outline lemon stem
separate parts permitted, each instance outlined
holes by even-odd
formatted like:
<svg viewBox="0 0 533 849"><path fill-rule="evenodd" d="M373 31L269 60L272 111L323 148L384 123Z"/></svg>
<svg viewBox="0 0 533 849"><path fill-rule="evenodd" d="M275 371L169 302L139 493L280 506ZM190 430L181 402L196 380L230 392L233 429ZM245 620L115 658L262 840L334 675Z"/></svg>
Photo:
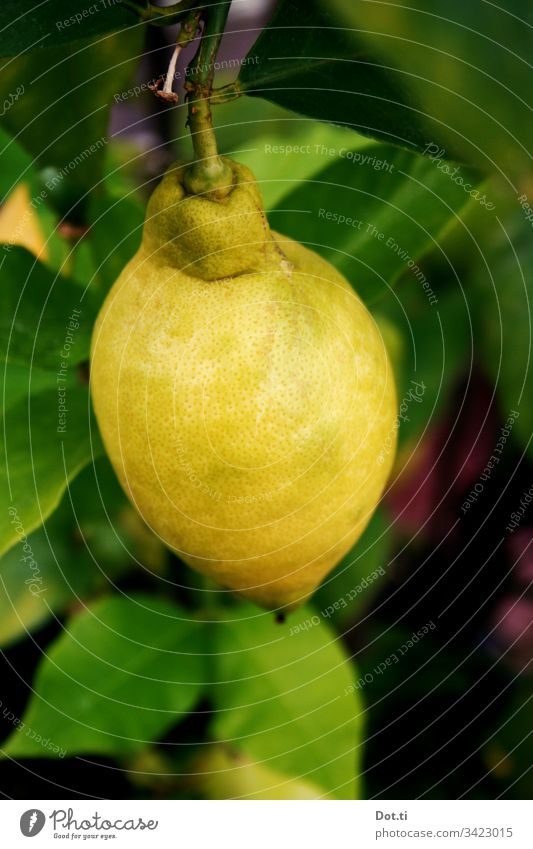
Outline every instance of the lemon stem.
<svg viewBox="0 0 533 849"><path fill-rule="evenodd" d="M137 14L140 20L155 26L166 26L180 22L188 13L191 8L197 7L197 0L183 0L165 7L157 6L150 3L144 5L134 0L121 0L121 4Z"/></svg>
<svg viewBox="0 0 533 849"><path fill-rule="evenodd" d="M232 188L233 175L230 167L219 155L212 119L210 101L212 92L216 56L219 48L231 1L227 0L201 12L204 25L199 47L193 61L187 70L187 81L185 85L188 105L188 124L191 131L195 160L185 171L184 180L186 190L191 194L205 194L214 199L221 199L227 196Z"/></svg>

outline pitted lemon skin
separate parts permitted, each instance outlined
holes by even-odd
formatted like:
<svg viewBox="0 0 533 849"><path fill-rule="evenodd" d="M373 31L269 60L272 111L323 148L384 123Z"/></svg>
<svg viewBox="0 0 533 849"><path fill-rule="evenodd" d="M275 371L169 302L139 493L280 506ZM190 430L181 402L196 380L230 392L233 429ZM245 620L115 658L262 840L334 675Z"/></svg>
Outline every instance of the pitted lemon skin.
<svg viewBox="0 0 533 849"><path fill-rule="evenodd" d="M312 251L269 230L250 171L234 166L241 193L227 203L186 196L174 184L178 170L165 178L149 204L143 244L110 291L95 325L92 348L91 385L95 410L107 452L124 489L148 525L192 567L267 608L294 607L304 601L362 533L383 491L394 457L396 402L393 375L383 342L372 317L342 275Z"/></svg>

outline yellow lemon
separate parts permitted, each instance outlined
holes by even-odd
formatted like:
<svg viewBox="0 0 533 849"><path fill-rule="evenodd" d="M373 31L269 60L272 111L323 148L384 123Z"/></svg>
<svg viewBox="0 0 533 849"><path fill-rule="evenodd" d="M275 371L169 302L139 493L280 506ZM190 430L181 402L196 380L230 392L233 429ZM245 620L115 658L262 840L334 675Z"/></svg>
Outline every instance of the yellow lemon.
<svg viewBox="0 0 533 849"><path fill-rule="evenodd" d="M304 601L360 536L379 501L394 458L396 402L393 374L377 324L343 276L317 254L269 229L256 183L248 169L229 160L234 174L233 191L222 201L185 193L183 165L175 166L167 173L149 201L142 245L111 289L95 325L92 346L91 387L98 422L109 457L128 496L146 522L186 563L226 587L266 607L291 609Z"/></svg>

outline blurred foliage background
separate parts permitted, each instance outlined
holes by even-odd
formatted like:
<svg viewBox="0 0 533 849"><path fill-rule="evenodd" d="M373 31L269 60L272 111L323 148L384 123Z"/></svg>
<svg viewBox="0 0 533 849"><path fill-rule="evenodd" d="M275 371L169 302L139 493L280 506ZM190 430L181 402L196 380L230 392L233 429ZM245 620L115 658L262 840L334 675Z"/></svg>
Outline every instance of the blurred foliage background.
<svg viewBox="0 0 533 849"><path fill-rule="evenodd" d="M168 108L148 88L166 71L178 27L143 20L146 3L116 3L88 13L88 3L6 1L0 11L2 68L0 79L0 322L3 396L0 471L4 504L0 512L1 793L14 798L96 797L239 798L529 798L533 792L531 726L533 622L533 516L531 328L533 189L531 162L531 4L515 0L503 9L482 0L462 3L349 0L248 0L233 3L215 77L229 101L213 106L219 149L254 169L273 227L320 252L345 274L372 311L389 349L397 376L399 452L390 485L366 533L306 606L283 622L204 583L162 547L126 501L106 460L89 406L88 357L92 324L104 296L140 243L146 199L169 163L191 157L182 87L194 44L179 59L175 86L181 101Z"/></svg>

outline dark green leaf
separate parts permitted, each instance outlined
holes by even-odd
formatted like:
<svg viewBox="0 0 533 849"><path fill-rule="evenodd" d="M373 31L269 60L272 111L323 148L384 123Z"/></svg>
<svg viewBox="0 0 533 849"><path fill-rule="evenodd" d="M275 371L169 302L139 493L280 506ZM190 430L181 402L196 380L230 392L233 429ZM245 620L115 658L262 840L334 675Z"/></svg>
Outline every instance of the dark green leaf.
<svg viewBox="0 0 533 849"><path fill-rule="evenodd" d="M520 179L531 173L531 151L533 147L531 60L533 5L527 0L511 0L499 4L477 0L392 0L385 5L360 0L322 0L323 6L334 13L339 25L354 28L365 45L389 66L394 80L408 81L419 105L425 140L434 156L454 155L481 168L500 170L514 179Z"/></svg>
<svg viewBox="0 0 533 849"><path fill-rule="evenodd" d="M238 82L247 95L264 97L280 105L319 120L345 125L368 136L417 150L424 149L425 137L421 131L418 112L404 82L391 76L381 62L370 54L365 43L361 42L356 33L339 24L339 20L317 0L292 0L279 4L277 12L254 44L241 68Z"/></svg>
<svg viewBox="0 0 533 849"><path fill-rule="evenodd" d="M23 94L6 110L2 120L4 126L33 158L36 168L41 169L41 183L37 188L40 201L45 201L71 220L77 216L82 221L88 193L101 190L100 184L106 147L109 141L108 132L109 117L115 94L119 95L130 80L141 52L140 30L105 37L97 42L84 42L76 46L56 47L2 61L0 80L0 101L9 100L13 93L22 88ZM73 208L79 201L79 205L74 215Z"/></svg>
<svg viewBox="0 0 533 849"><path fill-rule="evenodd" d="M372 518L369 525L360 539L334 570L324 581L313 597L313 606L320 614L341 628L347 624L357 621L370 604L386 579L391 547L390 523L386 515L382 510L378 510Z"/></svg>
<svg viewBox="0 0 533 849"><path fill-rule="evenodd" d="M32 571L21 547L17 545L9 550L0 561L0 646L5 646L33 631L54 615L59 616L100 594L114 589L114 581L129 569L159 570L163 563L163 549L156 537L151 535L129 505L106 459L102 458L86 469L71 483L58 508L46 521L43 526L27 538L38 573Z"/></svg>
<svg viewBox="0 0 533 849"><path fill-rule="evenodd" d="M532 223L526 219L526 211L514 205L502 215L502 223L489 233L483 256L475 275L477 297L472 299L476 332L481 348L483 365L495 383L499 398L502 417L505 421L513 411L519 412L513 427L513 433L533 458L533 369L531 363L533 283L531 275L533 264Z"/></svg>
<svg viewBox="0 0 533 849"><path fill-rule="evenodd" d="M436 422L440 411L450 398L450 391L472 356L471 304L458 282L451 277L451 286L445 288L436 305L430 306L425 295L410 278L402 280L395 290L395 298L379 304L375 317L379 325L384 314L402 338L403 357L394 363L397 386L399 413L397 421L399 446L418 438L429 425Z"/></svg>
<svg viewBox="0 0 533 849"><path fill-rule="evenodd" d="M2 341L0 361L41 369L48 369L58 374L65 374L79 363L88 359L92 329L97 313L95 298L91 290L87 291L65 278L52 273L23 248L6 246L0 258L0 272L3 280L0 289L0 337Z"/></svg>
<svg viewBox="0 0 533 849"><path fill-rule="evenodd" d="M0 203L13 201L12 195L15 191L27 193L27 207L19 213L20 200L13 206L3 207L0 211L2 221L0 237L1 242L11 244L23 244L46 265L57 271L63 267L67 253L67 244L58 231L58 215L40 195L41 191L40 177L35 169L32 157L26 153L17 141L7 133L0 129ZM41 241L40 246L34 232L40 233ZM28 241L28 232L33 236Z"/></svg>
<svg viewBox="0 0 533 849"><path fill-rule="evenodd" d="M24 728L15 730L4 747L4 752L11 757L50 757L62 750L70 756L79 753L127 753L140 749L155 740L190 711L201 695L205 673L201 623L188 620L186 613L175 605L149 596L138 595L127 598L105 598L72 619L66 630L51 647L39 667L33 686L34 694L23 718ZM30 728L41 740L26 734Z"/></svg>
<svg viewBox="0 0 533 849"><path fill-rule="evenodd" d="M362 714L361 705L352 687L354 671L328 626L321 620L305 631L296 627L316 615L311 608L301 608L283 625L275 624L272 614L260 614L255 607L242 606L228 619L212 627L218 652L216 658L217 682L212 694L218 712L212 725L215 737L241 749L253 759L260 761L268 768L299 778L305 778L338 798L353 798L359 773Z"/></svg>
<svg viewBox="0 0 533 849"><path fill-rule="evenodd" d="M0 201L3 202L8 194L12 191L16 184L27 175L32 173L32 158L9 133L0 127Z"/></svg>

